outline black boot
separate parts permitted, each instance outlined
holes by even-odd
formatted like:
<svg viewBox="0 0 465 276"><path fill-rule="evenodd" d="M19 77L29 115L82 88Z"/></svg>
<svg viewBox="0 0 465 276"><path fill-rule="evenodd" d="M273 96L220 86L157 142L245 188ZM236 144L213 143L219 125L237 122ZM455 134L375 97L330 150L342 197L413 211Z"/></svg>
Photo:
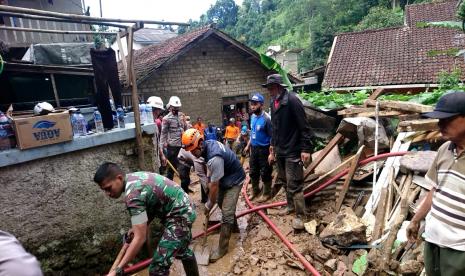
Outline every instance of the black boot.
<svg viewBox="0 0 465 276"><path fill-rule="evenodd" d="M286 192L287 206L282 209L278 214L280 216L288 215L294 213L295 211L294 199L293 198L290 194Z"/></svg>
<svg viewBox="0 0 465 276"><path fill-rule="evenodd" d="M250 200L252 200L259 196L259 195L261 191L259 187L259 182L257 181L252 181L252 197L251 195Z"/></svg>
<svg viewBox="0 0 465 276"><path fill-rule="evenodd" d="M199 274L197 262L195 256L195 255L187 259L182 260L182 262L186 276L199 276Z"/></svg>
<svg viewBox="0 0 465 276"><path fill-rule="evenodd" d="M229 244L229 240L231 235L231 230L232 226L233 225L225 223L221 225L221 230L220 234L219 245L218 247L213 253L210 257L210 262L213 263L222 258L228 251Z"/></svg>
<svg viewBox="0 0 465 276"><path fill-rule="evenodd" d="M268 182L264 182L264 190L262 195L257 201L257 203L262 203L267 201L271 199L272 198L271 189L271 181L266 181Z"/></svg>
<svg viewBox="0 0 465 276"><path fill-rule="evenodd" d="M296 216L293 221L292 226L295 230L302 230L306 227L303 226L307 219L306 214L305 203L305 199L302 191L294 195L294 203L296 212Z"/></svg>

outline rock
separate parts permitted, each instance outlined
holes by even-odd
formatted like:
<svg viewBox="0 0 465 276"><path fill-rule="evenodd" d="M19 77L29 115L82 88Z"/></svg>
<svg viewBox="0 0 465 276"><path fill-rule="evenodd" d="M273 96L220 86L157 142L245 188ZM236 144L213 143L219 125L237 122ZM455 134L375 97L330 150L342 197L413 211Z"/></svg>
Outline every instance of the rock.
<svg viewBox="0 0 465 276"><path fill-rule="evenodd" d="M340 261L339 261L337 265L337 269L336 270L333 274L333 276L344 276L344 275L347 271L347 267L344 262Z"/></svg>
<svg viewBox="0 0 465 276"><path fill-rule="evenodd" d="M265 268L270 269L276 269L277 267L277 266L276 262L272 261L269 261L265 263Z"/></svg>
<svg viewBox="0 0 465 276"><path fill-rule="evenodd" d="M330 269L328 270L335 271L337 268L337 261L338 263L337 259L331 259L327 261L324 264L325 268Z"/></svg>
<svg viewBox="0 0 465 276"><path fill-rule="evenodd" d="M366 235L367 226L357 217L351 208L344 207L341 211L336 217L335 221L331 222L320 234L320 240L325 243L327 243L332 245L336 244L340 246L348 247L354 244L366 244L367 240Z"/></svg>
<svg viewBox="0 0 465 276"><path fill-rule="evenodd" d="M323 261L326 261L331 258L331 251L329 249L325 248L317 248L314 252L313 257L319 259Z"/></svg>
<svg viewBox="0 0 465 276"><path fill-rule="evenodd" d="M400 162L400 168L401 172L406 173L410 171L422 173L426 173L431 166L438 152L432 151L412 151L407 154L401 157Z"/></svg>
<svg viewBox="0 0 465 276"><path fill-rule="evenodd" d="M309 233L313 235L316 235L316 229L318 224L316 220L313 220L304 224L305 228L305 230Z"/></svg>
<svg viewBox="0 0 465 276"><path fill-rule="evenodd" d="M239 268L240 267L236 265L235 267L234 265L234 268L233 273L236 274L241 274L242 272L243 271Z"/></svg>
<svg viewBox="0 0 465 276"><path fill-rule="evenodd" d="M400 264L400 269L399 273L404 274L414 274L418 275L421 271L423 269L423 265L421 262L414 260L410 260Z"/></svg>
<svg viewBox="0 0 465 276"><path fill-rule="evenodd" d="M258 263L259 259L257 256L253 255L252 254L249 258L249 261L252 266L254 266Z"/></svg>
<svg viewBox="0 0 465 276"><path fill-rule="evenodd" d="M314 262L312 257L310 255L306 255L304 256L306 260L310 263L313 263Z"/></svg>
<svg viewBox="0 0 465 276"><path fill-rule="evenodd" d="M256 243L262 240L266 240L270 238L271 238L272 234L265 225L262 225L256 236L252 240L252 244Z"/></svg>

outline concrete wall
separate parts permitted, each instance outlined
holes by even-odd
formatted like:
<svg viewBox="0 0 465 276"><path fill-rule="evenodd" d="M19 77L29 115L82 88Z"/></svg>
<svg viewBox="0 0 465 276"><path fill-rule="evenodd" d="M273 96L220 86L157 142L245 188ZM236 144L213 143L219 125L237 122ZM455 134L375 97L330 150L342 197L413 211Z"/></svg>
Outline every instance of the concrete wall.
<svg viewBox="0 0 465 276"><path fill-rule="evenodd" d="M92 179L98 165L105 161L112 161L120 164L125 171L137 171L137 155L126 155L135 148L135 139L120 142L96 147L1 168L0 173L0 228L15 235L40 261L44 272L63 275L91 275L109 268L121 245L120 231L126 231L131 224L122 199L115 200L107 198ZM144 141L146 148L145 155L147 168L152 167L152 138L145 136Z"/></svg>
<svg viewBox="0 0 465 276"><path fill-rule="evenodd" d="M264 83L268 72L255 62L249 60L236 50L227 46L221 41L212 36L198 44L184 55L166 67L156 72L139 86L139 91L145 99L152 95L161 96L166 105L171 95L179 96L183 105L182 110L194 120L198 116L202 116L206 122L210 121L217 124L221 123L222 98L241 95L249 95L254 91L262 91L269 99L268 92L259 85Z"/></svg>

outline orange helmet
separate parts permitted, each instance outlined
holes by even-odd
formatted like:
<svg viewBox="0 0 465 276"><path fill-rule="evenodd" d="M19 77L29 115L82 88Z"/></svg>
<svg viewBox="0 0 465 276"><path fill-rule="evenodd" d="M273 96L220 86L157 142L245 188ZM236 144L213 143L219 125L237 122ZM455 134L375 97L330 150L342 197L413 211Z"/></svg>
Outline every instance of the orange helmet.
<svg viewBox="0 0 465 276"><path fill-rule="evenodd" d="M197 148L199 144L199 142L204 139L203 138L202 134L196 129L192 128L190 128L183 133L182 138L182 143L186 151L191 151Z"/></svg>

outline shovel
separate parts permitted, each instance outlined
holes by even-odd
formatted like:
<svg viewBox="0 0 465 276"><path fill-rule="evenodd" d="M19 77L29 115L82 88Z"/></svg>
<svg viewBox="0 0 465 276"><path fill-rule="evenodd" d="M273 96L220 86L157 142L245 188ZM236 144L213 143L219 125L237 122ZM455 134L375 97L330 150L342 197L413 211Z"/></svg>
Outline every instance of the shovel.
<svg viewBox="0 0 465 276"><path fill-rule="evenodd" d="M194 249L194 253L196 257L197 263L200 265L207 265L209 264L209 260L211 248L210 247L207 243L207 234L209 219L211 215L216 209L218 206L216 203L215 205L205 217L204 230L204 235L203 240L201 245L197 245L195 251Z"/></svg>

